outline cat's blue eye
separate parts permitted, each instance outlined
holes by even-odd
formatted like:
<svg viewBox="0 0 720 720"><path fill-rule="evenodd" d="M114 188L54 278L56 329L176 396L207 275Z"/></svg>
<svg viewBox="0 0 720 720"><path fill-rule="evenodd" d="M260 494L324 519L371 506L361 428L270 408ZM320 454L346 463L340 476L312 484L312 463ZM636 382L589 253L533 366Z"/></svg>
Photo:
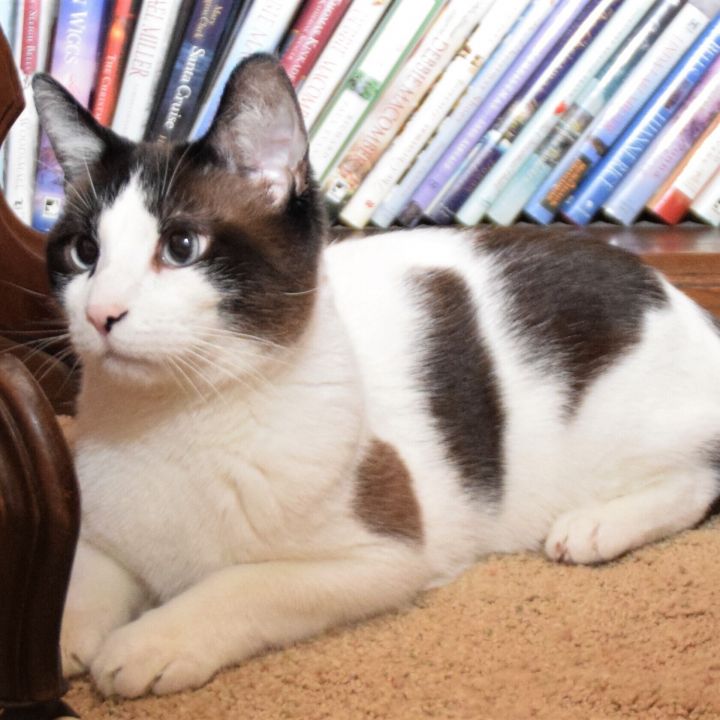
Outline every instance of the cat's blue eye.
<svg viewBox="0 0 720 720"><path fill-rule="evenodd" d="M191 232L178 232L168 236L162 243L160 258L163 264L170 267L182 267L190 265L197 261L203 252L206 244L204 239Z"/></svg>
<svg viewBox="0 0 720 720"><path fill-rule="evenodd" d="M67 250L68 259L75 270L82 272L92 269L96 264L99 254L99 248L95 240L87 236L76 236L69 244Z"/></svg>

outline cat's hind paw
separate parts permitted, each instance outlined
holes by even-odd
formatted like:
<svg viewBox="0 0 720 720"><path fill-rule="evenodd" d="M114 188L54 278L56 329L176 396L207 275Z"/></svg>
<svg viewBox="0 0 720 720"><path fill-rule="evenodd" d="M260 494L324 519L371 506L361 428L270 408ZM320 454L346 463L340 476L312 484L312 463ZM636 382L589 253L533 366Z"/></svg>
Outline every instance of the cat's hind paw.
<svg viewBox="0 0 720 720"><path fill-rule="evenodd" d="M568 512L560 516L553 525L545 543L545 551L550 559L560 562L579 564L594 564L608 561L618 556L628 549L628 543L621 537L616 536L621 529L616 527L603 516L602 508L585 508Z"/></svg>
<svg viewBox="0 0 720 720"><path fill-rule="evenodd" d="M106 696L116 696L135 698L148 694L163 695L199 687L209 680L219 667L202 656L188 636L187 628L173 628L171 624L155 620L155 616L163 613L157 610L148 612L138 620L118 629L109 636L92 664L91 671L99 690Z"/></svg>

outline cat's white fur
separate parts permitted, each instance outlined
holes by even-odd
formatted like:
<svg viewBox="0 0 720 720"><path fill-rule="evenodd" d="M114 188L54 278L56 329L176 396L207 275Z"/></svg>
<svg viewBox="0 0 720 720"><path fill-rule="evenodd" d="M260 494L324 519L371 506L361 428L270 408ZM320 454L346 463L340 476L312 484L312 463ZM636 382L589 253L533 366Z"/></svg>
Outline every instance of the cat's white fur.
<svg viewBox="0 0 720 720"><path fill-rule="evenodd" d="M298 343L287 351L224 332L217 311L217 293L196 267L157 270L151 263L158 231L137 183L131 182L99 220L101 261L94 275L79 275L68 284L64 299L74 339L86 361L77 418L77 465L84 505L82 538L72 576L61 644L67 673L90 669L102 692L132 697L199 686L220 669L271 646L282 646L341 623L402 605L421 589L450 580L484 553L544 549L551 558L586 563L601 561L700 521L717 492L717 478L700 452L720 431L720 341L709 319L687 298L665 283L671 302L646 314L641 342L590 384L576 413L568 421L562 381L531 361L508 326L504 310L507 290L494 270L494 260L460 230L428 229L336 244L325 251L311 323ZM499 508L470 501L428 414L414 365L425 318L406 280L409 269L450 268L466 280L481 309L478 321L495 359L507 415L504 491ZM421 510L423 541L417 543L374 532L359 518L354 507L356 467L373 436L394 445L409 470ZM86 316L89 306L125 307L130 313L102 339ZM161 359L178 352L193 337L206 344L205 360L190 355L175 369ZM115 359L101 358L104 343L115 347Z"/></svg>

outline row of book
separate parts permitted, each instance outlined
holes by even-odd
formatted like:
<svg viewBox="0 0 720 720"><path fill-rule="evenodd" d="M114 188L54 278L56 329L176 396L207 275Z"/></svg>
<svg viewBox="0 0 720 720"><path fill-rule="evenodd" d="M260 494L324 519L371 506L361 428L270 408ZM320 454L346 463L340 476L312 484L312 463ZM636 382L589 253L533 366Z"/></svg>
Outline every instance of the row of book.
<svg viewBox="0 0 720 720"><path fill-rule="evenodd" d="M506 226L523 217L543 224L561 218L580 225L602 216L627 225L648 214L672 224L690 215L720 227L720 0L205 0L0 0L0 25L11 41L27 97L27 107L11 132L4 150L6 198L21 218L41 230L50 229L63 204L62 176L46 136L39 136L29 81L34 72L47 69L101 122L133 140L179 141L199 138L209 127L231 70L253 51L276 52L295 89L310 136L310 161L330 209L338 220L352 227L491 222Z"/></svg>

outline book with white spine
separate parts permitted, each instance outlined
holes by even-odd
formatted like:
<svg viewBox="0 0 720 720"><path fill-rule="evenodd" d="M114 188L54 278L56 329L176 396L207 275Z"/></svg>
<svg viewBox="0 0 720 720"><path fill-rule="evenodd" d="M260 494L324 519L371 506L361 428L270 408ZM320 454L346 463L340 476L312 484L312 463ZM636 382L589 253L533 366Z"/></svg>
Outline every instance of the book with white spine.
<svg viewBox="0 0 720 720"><path fill-rule="evenodd" d="M691 212L702 221L715 227L720 227L720 169L718 169L710 180L700 193L691 206Z"/></svg>
<svg viewBox="0 0 720 720"><path fill-rule="evenodd" d="M454 136L464 125L498 79L529 40L540 25L547 14L541 4L527 0L506 0L493 6L484 18L485 22L494 26L501 41L477 73L451 113L443 121L418 155L409 169L391 189L371 218L372 223L380 227L388 227L403 208L417 186L437 160Z"/></svg>
<svg viewBox="0 0 720 720"><path fill-rule="evenodd" d="M493 43L492 34L497 32L484 18L442 74L426 97L365 179L339 215L342 222L358 229L365 227L374 212L392 186L397 182L461 95L501 38L497 37ZM495 6L504 0L494 0Z"/></svg>
<svg viewBox="0 0 720 720"><path fill-rule="evenodd" d="M428 26L446 4L446 0L396 0L384 17L319 118L310 136L310 163L317 177L322 179L333 166L336 159L348 144L374 104L399 70L420 39Z"/></svg>
<svg viewBox="0 0 720 720"><path fill-rule="evenodd" d="M25 107L11 129L7 140L5 197L11 208L24 223L30 224L32 219L32 207L39 132L39 121L33 98L31 81L33 73L45 70L56 8L56 0L24 0L17 9L15 36L17 40L13 51L24 95Z"/></svg>
<svg viewBox="0 0 720 720"><path fill-rule="evenodd" d="M385 90L354 134L354 138L325 179L323 186L328 201L337 206L344 204L353 194L364 178L378 160L407 119L466 40L473 28L486 12L492 0L450 0L437 17L397 75Z"/></svg>
<svg viewBox="0 0 720 720"><path fill-rule="evenodd" d="M298 100L307 129L311 129L337 86L388 8L392 4L392 0L354 0L338 25L325 48L299 90Z"/></svg>
<svg viewBox="0 0 720 720"><path fill-rule="evenodd" d="M159 84L171 39L176 31L175 20L185 0L167 0L163 2L143 2L140 11L123 75L118 99L111 127L117 133L134 141L138 141L142 139L155 102Z"/></svg>
<svg viewBox="0 0 720 720"><path fill-rule="evenodd" d="M210 127L220 103L225 86L232 72L238 63L249 55L256 52L275 52L287 32L296 13L301 4L301 0L254 0L246 14L238 31L223 59L219 70L212 81L212 88L202 104L190 134L190 139L194 140L202 136Z"/></svg>
<svg viewBox="0 0 720 720"><path fill-rule="evenodd" d="M575 66L571 68L561 82L537 111L457 213L457 220L463 224L472 226L479 222L493 203L514 178L529 156L541 143L556 123L564 108L569 107L586 84L588 77L594 76L619 47L626 41L655 0L633 0L633 2L624 2L593 41ZM522 184L522 177L518 177L518 182ZM508 224L497 220L498 224Z"/></svg>
<svg viewBox="0 0 720 720"><path fill-rule="evenodd" d="M0 0L0 27L6 38L11 49L13 48L14 30L14 23L16 8L16 2L13 0ZM0 146L0 184L4 184L5 178L5 159L7 148L7 142Z"/></svg>

